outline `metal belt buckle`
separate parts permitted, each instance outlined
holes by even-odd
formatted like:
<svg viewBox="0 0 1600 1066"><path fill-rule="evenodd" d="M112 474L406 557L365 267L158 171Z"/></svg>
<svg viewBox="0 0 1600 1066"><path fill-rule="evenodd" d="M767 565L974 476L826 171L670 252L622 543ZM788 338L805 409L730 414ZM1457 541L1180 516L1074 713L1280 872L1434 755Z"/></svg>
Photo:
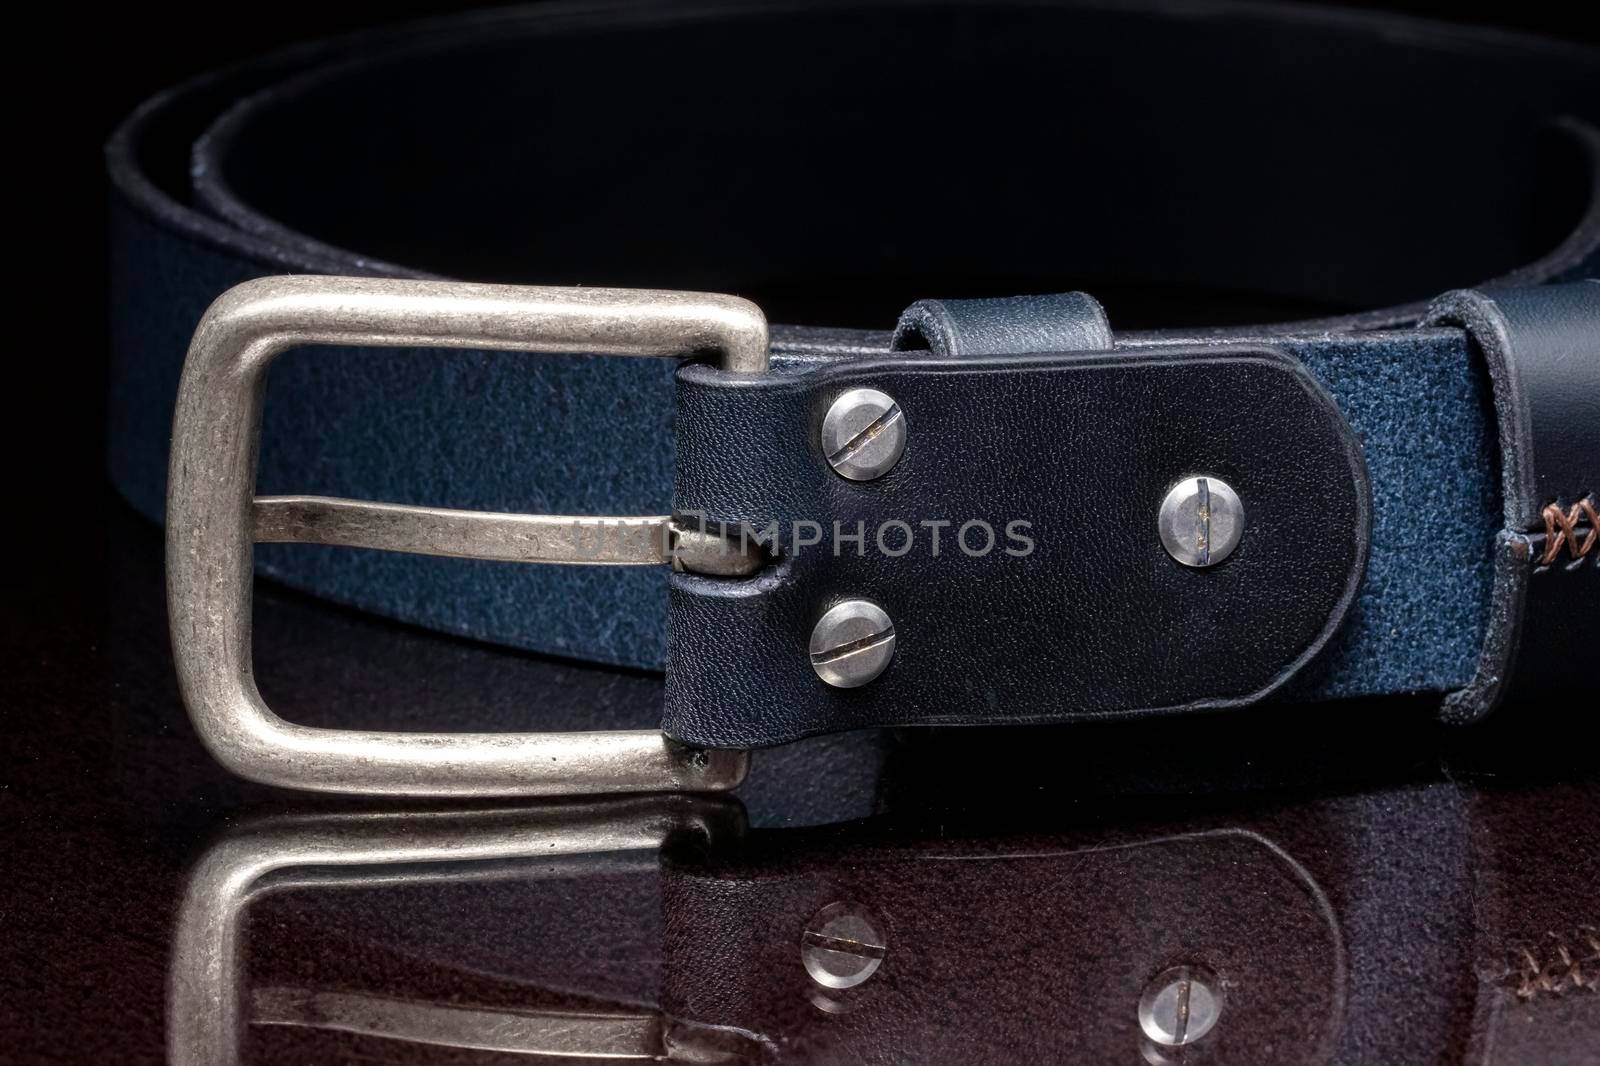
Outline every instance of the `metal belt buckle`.
<svg viewBox="0 0 1600 1066"><path fill-rule="evenodd" d="M186 359L174 419L167 506L167 591L174 652L183 699L204 744L220 762L242 777L279 786L333 792L426 795L562 795L670 790L719 791L738 785L749 763L746 751L690 750L651 730L513 734L367 732L305 727L282 720L264 704L253 678L251 642L253 543L268 541L330 544L482 559L609 565L682 562L682 552L720 558L720 572L739 572L740 558L727 562L706 548L704 532L676 527L670 517L592 518L457 511L318 497L255 497L254 486L267 368L278 354L302 346L439 347L662 357L716 350L728 371L758 373L768 368L767 321L757 306L733 297L690 293L504 286L444 282L292 276L249 281L223 294L202 317ZM598 556L580 545L584 530L603 523L638 535L607 538L608 549Z"/></svg>

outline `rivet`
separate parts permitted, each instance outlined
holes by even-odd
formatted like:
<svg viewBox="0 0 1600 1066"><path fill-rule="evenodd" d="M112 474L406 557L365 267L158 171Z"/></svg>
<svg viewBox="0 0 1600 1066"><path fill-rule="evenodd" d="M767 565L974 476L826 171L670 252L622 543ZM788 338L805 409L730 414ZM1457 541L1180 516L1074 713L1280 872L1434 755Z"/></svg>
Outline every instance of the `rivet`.
<svg viewBox="0 0 1600 1066"><path fill-rule="evenodd" d="M888 665L893 656L895 644L894 626L882 608L867 600L849 600L832 607L815 624L809 642L809 655L814 671L827 684L841 688L853 688L863 686L878 677Z"/></svg>
<svg viewBox="0 0 1600 1066"><path fill-rule="evenodd" d="M821 433L822 451L833 470L847 479L858 481L872 480L882 476L894 467L903 454L907 439L907 421L896 402L884 392L869 388L857 388L844 393L834 401L824 417Z"/></svg>
<svg viewBox="0 0 1600 1066"><path fill-rule="evenodd" d="M1162 544L1173 559L1186 566L1202 568L1218 564L1228 557L1237 546L1244 530L1245 518L1241 501L1230 485L1218 478L1205 476L1193 476L1181 481L1168 492L1159 509L1158 528Z"/></svg>

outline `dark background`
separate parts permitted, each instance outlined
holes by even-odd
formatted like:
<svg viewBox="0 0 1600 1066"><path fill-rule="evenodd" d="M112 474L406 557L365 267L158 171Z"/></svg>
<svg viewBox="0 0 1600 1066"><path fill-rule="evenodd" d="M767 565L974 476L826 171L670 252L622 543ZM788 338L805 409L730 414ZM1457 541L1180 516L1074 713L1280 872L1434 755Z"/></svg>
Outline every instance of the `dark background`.
<svg viewBox="0 0 1600 1066"><path fill-rule="evenodd" d="M58 5L43 16L57 21L55 30L33 38L14 38L13 76L19 77L9 176L23 181L23 192L14 193L13 239L22 231L34 230L25 260L36 268L23 305L14 310L13 328L26 335L47 326L41 344L26 344L10 353L10 432L21 434L13 449L34 458L19 466L23 489L36 501L58 498L101 476L102 372L105 358L105 188L101 148L115 126L145 98L190 76L292 43L370 26L448 13L475 5L423 0L362 0L331 3L321 0L271 0L259 5L110 5L92 10L78 5ZM1398 10L1448 21L1480 22L1569 38L1597 39L1597 27L1580 23L1579 6L1567 3L1396 2L1331 5ZM40 447L40 428L49 437L49 447Z"/></svg>

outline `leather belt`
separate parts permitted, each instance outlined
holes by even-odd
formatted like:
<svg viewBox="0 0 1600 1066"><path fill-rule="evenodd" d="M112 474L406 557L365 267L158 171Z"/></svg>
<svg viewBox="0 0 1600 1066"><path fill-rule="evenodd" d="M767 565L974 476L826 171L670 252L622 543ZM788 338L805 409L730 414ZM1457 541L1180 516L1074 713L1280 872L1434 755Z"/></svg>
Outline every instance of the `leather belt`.
<svg viewBox="0 0 1600 1066"><path fill-rule="evenodd" d="M1593 642L1600 435L1600 59L1580 46L1391 17L1221 4L554 5L468 16L305 47L181 86L141 107L111 141L114 341L110 467L121 493L153 519L170 507L169 579L184 692L213 750L251 777L351 791L484 792L727 786L740 772L729 752L825 731L891 724L1042 722L1404 692L1439 692L1452 720L1481 718L1518 681L1543 699L1593 689L1581 652ZM287 726L260 705L248 668L248 585L253 541L256 571L332 599L440 630L543 652L668 672L665 733L616 748L340 734ZM675 564L669 567L507 566L505 560ZM368 279L256 281L202 312L233 285L281 273ZM604 356L713 353L717 365ZM911 301L941 289L980 299Z"/></svg>

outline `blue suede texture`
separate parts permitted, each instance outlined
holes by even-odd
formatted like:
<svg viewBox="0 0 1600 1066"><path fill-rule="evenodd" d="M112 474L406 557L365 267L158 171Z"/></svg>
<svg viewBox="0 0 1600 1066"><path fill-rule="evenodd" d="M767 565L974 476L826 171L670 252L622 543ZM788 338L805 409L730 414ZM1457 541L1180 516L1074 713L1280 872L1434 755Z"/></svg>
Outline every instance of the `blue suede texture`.
<svg viewBox="0 0 1600 1066"><path fill-rule="evenodd" d="M260 494L313 493L438 506L534 513L625 515L662 514L670 510L673 458L671 427L674 361L451 351L309 349L285 354L270 372L257 489ZM257 550L257 573L344 604L462 636L611 664L658 669L665 663L666 573L656 568L534 566L293 545L262 545ZM194 326L212 299L231 285L268 270L207 248L112 202L112 353L108 462L113 483L140 512L159 522L164 514L167 453L179 374Z"/></svg>
<svg viewBox="0 0 1600 1066"><path fill-rule="evenodd" d="M1328 387L1363 444L1373 491L1373 525L1366 582L1343 631L1297 681L1298 690L1318 698L1457 689L1471 679L1481 652L1493 574L1492 548L1501 513L1489 382L1469 341L1450 330L1289 341L1279 345L1300 359ZM1315 536L1315 505L1308 507L1308 536Z"/></svg>
<svg viewBox="0 0 1600 1066"><path fill-rule="evenodd" d="M270 375L258 492L340 495L406 503L540 513L649 514L671 510L673 365L670 361L392 350L294 352L285 357ZM1346 627L1296 682L1295 696L1304 699L1457 688L1470 680L1481 643L1499 507L1487 389L1465 337L1451 330L1270 338L1321 378L1362 440L1374 488L1372 544L1366 585ZM258 572L336 601L438 630L552 654L657 670L665 665L666 575L659 570L537 566L438 559L344 549L272 545L258 549ZM159 522L164 508L167 445L178 376L193 326L212 297L236 282L267 272L262 265L204 247L116 201L113 205L113 343L109 463L114 482L137 509ZM1306 501L1306 536L1317 536L1317 502Z"/></svg>

